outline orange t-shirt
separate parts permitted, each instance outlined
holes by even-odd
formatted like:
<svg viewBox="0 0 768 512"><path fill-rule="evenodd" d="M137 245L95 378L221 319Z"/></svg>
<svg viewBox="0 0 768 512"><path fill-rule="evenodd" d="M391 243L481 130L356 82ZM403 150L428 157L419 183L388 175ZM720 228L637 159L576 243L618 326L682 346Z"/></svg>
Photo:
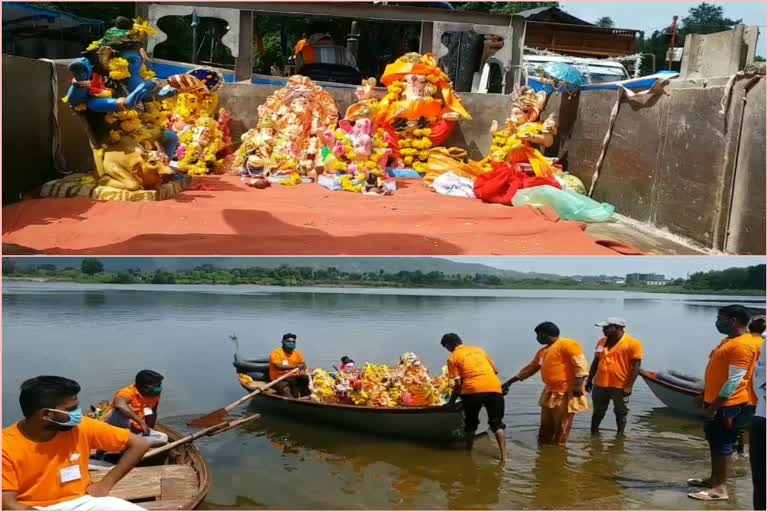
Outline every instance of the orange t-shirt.
<svg viewBox="0 0 768 512"><path fill-rule="evenodd" d="M753 336L749 332L736 337L724 339L711 354L705 373L704 401L710 404L715 402L719 396L722 388L729 376L729 365L747 370L746 374L732 395L722 404L725 406L751 403L755 396L752 390L752 379L755 367L760 354L760 348Z"/></svg>
<svg viewBox="0 0 768 512"><path fill-rule="evenodd" d="M595 385L601 387L622 389L628 384L633 360L641 360L643 356L643 350L641 342L626 332L617 343L611 348L606 347L607 339L602 337L598 342L595 351L595 357L599 362L598 369L594 380Z"/></svg>
<svg viewBox="0 0 768 512"><path fill-rule="evenodd" d="M90 418L84 417L80 425L68 431L58 433L50 441L38 443L26 438L15 424L2 431L2 492L13 491L17 493L17 500L24 505L36 507L45 507L84 496L90 483L88 463L91 450L95 449L110 452L123 452L127 446L131 433L127 430L111 426Z"/></svg>
<svg viewBox="0 0 768 512"><path fill-rule="evenodd" d="M447 364L449 378L461 378L462 384L461 395L484 393L501 393L501 383L497 375L497 370L494 363L482 348L464 345L459 345L449 356Z"/></svg>
<svg viewBox="0 0 768 512"><path fill-rule="evenodd" d="M141 394L134 384L119 390L115 395L115 399L119 397L125 399L134 413L139 417L143 419L148 415L146 409L150 409L154 410L158 405L160 400L160 395L153 397L148 397ZM104 421L114 408L114 398L108 410L102 417ZM140 427L135 421L130 421L133 428L138 430Z"/></svg>
<svg viewBox="0 0 768 512"><path fill-rule="evenodd" d="M756 360L759 360L761 356L763 348L764 340L761 335L756 334L752 334L752 340L757 350ZM752 380L754 379L754 370L748 387L748 389L750 396L749 404L753 406L757 405L759 401L758 395L756 394Z"/></svg>
<svg viewBox="0 0 768 512"><path fill-rule="evenodd" d="M572 391L577 377L583 377L585 362L584 352L581 346L577 341L566 338L559 338L555 343L538 351L532 364L540 367L541 375L547 391L565 393ZM581 371L576 372L577 363Z"/></svg>
<svg viewBox="0 0 768 512"><path fill-rule="evenodd" d="M305 364L304 358L300 351L295 349L289 354L281 347L274 350L270 355L269 377L271 381L276 379L285 374L291 370L279 370L276 365L290 366L291 368L295 368Z"/></svg>

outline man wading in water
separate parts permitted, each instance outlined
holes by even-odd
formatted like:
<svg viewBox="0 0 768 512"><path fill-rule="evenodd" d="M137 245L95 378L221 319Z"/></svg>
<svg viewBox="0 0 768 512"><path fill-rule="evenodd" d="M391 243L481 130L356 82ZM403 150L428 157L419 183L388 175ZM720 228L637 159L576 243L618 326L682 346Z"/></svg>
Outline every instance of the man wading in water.
<svg viewBox="0 0 768 512"><path fill-rule="evenodd" d="M545 387L538 402L541 408L541 420L538 437L539 444L556 444L564 446L569 436L575 414L590 410L587 398L584 394L584 380L588 374L587 361L580 344L574 340L560 337L560 329L553 322L543 322L535 328L536 338L539 344L544 345L536 354L532 362L524 368L514 377L504 383L503 389L505 394L511 384L527 379L540 371Z"/></svg>
<svg viewBox="0 0 768 512"><path fill-rule="evenodd" d="M613 402L618 436L624 435L629 411L627 404L640 369L643 355L643 350L641 342L625 332L626 323L621 318L610 318L594 325L602 328L605 337L598 341L585 390L591 392L594 408L591 424L591 435L599 435L599 428L611 401Z"/></svg>
<svg viewBox="0 0 768 512"><path fill-rule="evenodd" d="M734 452L739 430L743 430L750 424L755 408L749 403L756 403L752 384L753 374L760 352L759 347L747 329L750 318L747 309L739 305L733 305L719 309L715 326L719 333L727 335L711 353L705 373L705 385L703 394L696 398L698 407L703 407L708 421L704 428L711 455L711 472L709 478L693 478L686 481L690 486L706 488L699 492L689 494L690 498L707 501L728 500L726 485L729 468L729 461Z"/></svg>
<svg viewBox="0 0 768 512"><path fill-rule="evenodd" d="M500 381L494 363L483 349L464 345L458 334L450 333L442 336L441 345L451 353L447 362L449 377L456 381L448 407L454 407L457 398L461 397L465 415L465 434L468 449L472 449L476 431L479 425L479 413L484 406L488 415L489 427L494 434L499 446L501 463L506 459L505 425L503 421L505 405Z"/></svg>

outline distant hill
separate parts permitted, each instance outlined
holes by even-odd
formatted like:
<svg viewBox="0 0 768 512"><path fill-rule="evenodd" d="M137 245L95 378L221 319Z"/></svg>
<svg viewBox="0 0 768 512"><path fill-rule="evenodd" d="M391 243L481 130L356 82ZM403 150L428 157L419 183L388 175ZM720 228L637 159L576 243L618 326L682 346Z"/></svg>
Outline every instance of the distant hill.
<svg viewBox="0 0 768 512"><path fill-rule="evenodd" d="M146 258L111 257L99 258L107 272L118 272L139 268L143 271L152 271L160 269L172 271L187 271L206 264L210 264L217 268L227 269L256 267L267 268L275 268L282 265L320 269L335 267L341 272L354 273L376 272L382 270L388 273L396 273L402 271L421 271L425 273L436 271L449 275L485 274L510 279L556 279L562 277L554 274L527 273L500 269L482 264L457 262L441 258L411 257L367 257L363 258L343 257L269 257L247 258L209 258L203 257L165 258ZM48 264L61 269L68 267L79 269L83 258L75 257L36 257L32 258L14 258L18 265L30 268Z"/></svg>

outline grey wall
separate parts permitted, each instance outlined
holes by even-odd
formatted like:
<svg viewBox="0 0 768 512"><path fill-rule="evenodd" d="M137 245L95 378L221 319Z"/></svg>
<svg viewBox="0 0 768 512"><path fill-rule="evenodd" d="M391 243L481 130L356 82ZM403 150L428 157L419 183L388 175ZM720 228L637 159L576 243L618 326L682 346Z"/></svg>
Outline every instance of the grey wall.
<svg viewBox="0 0 768 512"><path fill-rule="evenodd" d="M3 131L2 143L3 151L3 203L19 200L20 194L35 187L52 175L51 138L51 128L52 124L50 104L51 90L50 79L52 71L50 64L39 61L3 55L2 70L4 78L2 91L3 111L2 121Z"/></svg>
<svg viewBox="0 0 768 512"><path fill-rule="evenodd" d="M625 101L621 104L594 194L595 199L614 204L622 214L689 238L707 247L742 254L765 254L765 77L760 77L747 95L746 108L744 101L746 80L736 81L728 111L725 116L718 114L726 80L670 82L664 94L642 107L634 107ZM557 144L548 154L563 157L568 171L580 177L589 188L608 125L608 120L617 96L616 91L590 91L570 100L560 95L551 97L543 115L553 112L562 114ZM579 103L574 117L569 120L574 100ZM741 125L742 110L744 114L743 131Z"/></svg>
<svg viewBox="0 0 768 512"><path fill-rule="evenodd" d="M737 80L727 116L718 114L726 80L670 82L664 94L639 108L622 103L595 192L596 199L613 203L621 214L694 240L708 247L740 254L765 254L765 77L760 77L745 95L746 80ZM3 55L3 65L4 79L3 201L7 203L55 176L51 155L51 67L45 62ZM558 137L548 154L561 157L569 170L589 186L616 97L616 91L590 91L570 96L551 95L542 116L555 112L560 122ZM468 148L473 159L483 158L490 144L489 126L494 119L503 122L509 111L509 97L501 95L461 94L473 121L461 121L447 145ZM59 66L58 96L64 168L71 171L89 171L93 165L89 144L79 120L61 101L70 82L64 64ZM239 83L225 85L221 91L221 104L231 112L234 140L257 123L257 108L277 88ZM337 102L341 114L355 101L353 89L327 89Z"/></svg>

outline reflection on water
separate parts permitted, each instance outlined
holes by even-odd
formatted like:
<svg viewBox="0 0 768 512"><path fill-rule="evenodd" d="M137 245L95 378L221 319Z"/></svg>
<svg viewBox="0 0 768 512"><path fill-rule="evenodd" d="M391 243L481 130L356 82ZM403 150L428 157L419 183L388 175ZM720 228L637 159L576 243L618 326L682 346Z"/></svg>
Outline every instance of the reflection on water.
<svg viewBox="0 0 768 512"><path fill-rule="evenodd" d="M329 367L346 353L358 361L395 362L404 351L416 351L433 371L444 365L447 354L438 344L443 332L454 331L487 348L506 377L528 362L537 348L531 329L540 321L553 319L567 336L580 340L588 354L600 334L592 323L613 315L627 318L631 332L645 342L645 367L654 370L672 367L695 374L703 371L707 355L719 338L713 326L715 302L704 304L710 298L592 292L538 291L290 290L253 287L92 287L76 285L9 284L3 291L3 426L18 418L17 389L23 379L42 373L64 373L83 384L82 403L103 399L131 381L139 368L151 367L167 376L161 413L165 421L186 432L185 420L231 402L241 395L232 366L232 346L226 335L236 331L246 356L262 356L277 345L283 331L298 332L300 348L311 365ZM495 442L487 436L477 441L473 452L408 443L304 423L295 419L267 416L249 426L198 442L212 469L212 487L204 507L216 509L703 509L708 505L686 498L685 478L703 475L709 469L706 446L698 420L673 416L640 381L631 400L630 430L625 441L614 440L612 414L607 415L602 438L589 437L589 414L577 415L568 448L537 447L539 377L515 385L505 400L509 458L503 467L497 463ZM719 502L717 508L746 509L751 503L751 484L746 461L736 463L730 503ZM728 304L738 299L713 298Z"/></svg>

